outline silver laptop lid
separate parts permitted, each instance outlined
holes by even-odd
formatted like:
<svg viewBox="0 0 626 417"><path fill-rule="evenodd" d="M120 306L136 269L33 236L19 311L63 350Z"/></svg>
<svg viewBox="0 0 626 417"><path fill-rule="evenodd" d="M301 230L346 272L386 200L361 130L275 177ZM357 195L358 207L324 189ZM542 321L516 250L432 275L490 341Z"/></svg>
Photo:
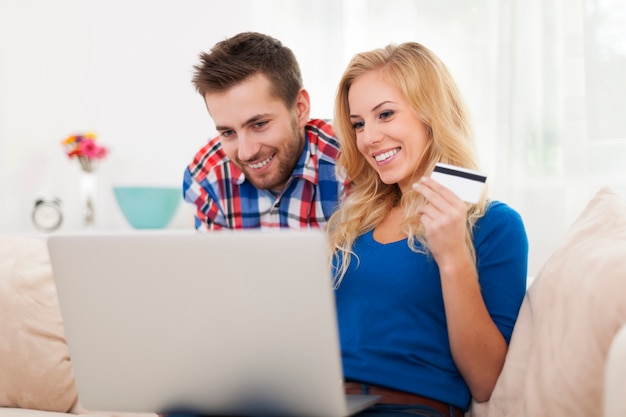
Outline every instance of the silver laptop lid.
<svg viewBox="0 0 626 417"><path fill-rule="evenodd" d="M342 372L334 302L325 234L318 231L252 231L209 233L136 232L88 235L53 235L47 240L80 400L87 409L139 412L170 410L174 408L192 409L206 414L275 415L342 417L355 411L347 408L342 386ZM369 399L359 409L374 402Z"/></svg>

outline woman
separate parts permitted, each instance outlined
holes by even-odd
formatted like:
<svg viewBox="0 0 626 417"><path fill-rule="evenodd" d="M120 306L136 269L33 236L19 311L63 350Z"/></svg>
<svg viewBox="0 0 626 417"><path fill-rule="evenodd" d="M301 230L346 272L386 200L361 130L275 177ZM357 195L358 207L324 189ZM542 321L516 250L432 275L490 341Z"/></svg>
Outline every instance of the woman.
<svg viewBox="0 0 626 417"><path fill-rule="evenodd" d="M456 85L444 64L428 49L417 43L410 42L358 54L350 62L341 79L337 92L334 124L342 152L337 165L354 181L349 195L328 223L335 275L337 307L347 392L381 394L381 403L363 414L458 416L468 409L471 397L483 402L489 398L502 368L513 327L525 292L528 246L524 225L518 213L504 203L488 200L485 192L478 204L465 203L451 191L429 177L436 163L441 162L474 170L479 169L468 114Z"/></svg>

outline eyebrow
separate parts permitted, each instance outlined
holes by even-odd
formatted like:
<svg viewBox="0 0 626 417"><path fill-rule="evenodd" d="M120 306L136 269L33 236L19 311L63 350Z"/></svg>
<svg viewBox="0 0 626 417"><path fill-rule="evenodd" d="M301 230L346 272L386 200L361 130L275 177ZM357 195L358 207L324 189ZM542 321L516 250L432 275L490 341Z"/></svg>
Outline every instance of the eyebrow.
<svg viewBox="0 0 626 417"><path fill-rule="evenodd" d="M242 123L240 127L244 127L248 125L253 124L260 120L269 116L268 112L265 114L258 114L251 117ZM227 126L216 126L215 129L219 131L224 130L230 130L231 128Z"/></svg>
<svg viewBox="0 0 626 417"><path fill-rule="evenodd" d="M371 110L373 112L377 110L381 107L389 103L394 103L394 102L390 100L386 100L374 106ZM357 118L361 116L355 115L350 115L350 118Z"/></svg>

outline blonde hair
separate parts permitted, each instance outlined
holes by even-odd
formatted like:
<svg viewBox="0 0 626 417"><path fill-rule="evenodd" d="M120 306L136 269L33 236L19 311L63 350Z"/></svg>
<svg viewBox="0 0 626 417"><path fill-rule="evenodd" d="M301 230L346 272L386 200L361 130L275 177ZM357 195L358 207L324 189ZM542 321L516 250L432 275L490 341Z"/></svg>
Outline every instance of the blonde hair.
<svg viewBox="0 0 626 417"><path fill-rule="evenodd" d="M445 65L433 52L417 42L408 42L397 45L392 44L382 48L357 54L352 58L339 83L335 104L334 128L340 144L341 152L337 164L338 169L344 172L354 182L348 195L330 219L328 224L329 240L333 255L339 257L336 285L339 285L349 266L352 246L357 237L371 230L387 216L393 207L400 205L406 216L401 230L407 235L410 248L416 252L427 253L428 249L418 211L425 201L419 193L412 191L402 194L397 184L386 185L357 149L355 131L351 122L348 95L351 86L357 78L370 71L379 71L388 82L400 89L418 118L425 124L428 130L429 140L415 172L421 175L428 175L438 161L471 169L479 169L469 115L459 90ZM479 204L468 204L468 219L466 227L466 246L471 257L475 260L475 252L472 241L472 226L484 213L486 205L485 192Z"/></svg>

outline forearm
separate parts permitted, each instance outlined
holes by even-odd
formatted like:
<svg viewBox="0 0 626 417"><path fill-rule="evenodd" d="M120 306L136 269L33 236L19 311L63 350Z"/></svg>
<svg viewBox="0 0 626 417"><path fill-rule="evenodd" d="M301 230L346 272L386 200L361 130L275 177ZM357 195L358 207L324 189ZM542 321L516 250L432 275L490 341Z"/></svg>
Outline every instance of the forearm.
<svg viewBox="0 0 626 417"><path fill-rule="evenodd" d="M507 350L506 341L491 318L482 297L476 271L470 260L464 257L453 264L440 270L443 295L451 350L455 363L468 385L473 397L479 401L485 401L489 399L502 368Z"/></svg>

